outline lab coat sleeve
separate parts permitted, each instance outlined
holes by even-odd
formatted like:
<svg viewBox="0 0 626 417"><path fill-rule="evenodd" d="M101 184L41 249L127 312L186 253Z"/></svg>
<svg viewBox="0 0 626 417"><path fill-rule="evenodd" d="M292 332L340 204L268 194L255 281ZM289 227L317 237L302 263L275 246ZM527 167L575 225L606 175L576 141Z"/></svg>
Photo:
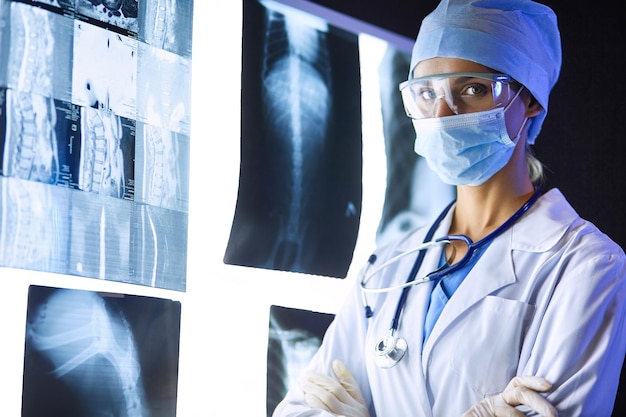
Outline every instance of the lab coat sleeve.
<svg viewBox="0 0 626 417"><path fill-rule="evenodd" d="M597 234L582 235L568 250L559 254L558 261L550 265L550 270L539 274L556 281L549 303L545 306L536 337L527 362L517 372L521 375L536 375L544 377L554 385L547 399L558 408L559 417L587 416L600 417L610 417L615 399L626 348L626 258L621 248L610 241L597 238Z"/></svg>
<svg viewBox="0 0 626 417"><path fill-rule="evenodd" d="M366 331L366 321L360 293L360 280L360 273L347 298L327 330L320 347L312 359L307 368L316 372L334 377L331 366L333 360L338 359L344 362L346 366L358 383L370 412L371 417L376 417L372 406L371 396L365 367L363 343ZM321 410L313 410L305 403L302 392L298 384L290 387L285 397L278 405L273 413L273 417L329 417L334 415Z"/></svg>

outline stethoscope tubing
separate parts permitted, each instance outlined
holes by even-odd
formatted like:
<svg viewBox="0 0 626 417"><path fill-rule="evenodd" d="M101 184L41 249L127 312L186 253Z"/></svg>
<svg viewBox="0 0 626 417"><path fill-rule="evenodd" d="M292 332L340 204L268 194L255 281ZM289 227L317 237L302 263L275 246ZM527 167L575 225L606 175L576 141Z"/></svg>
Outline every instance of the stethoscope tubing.
<svg viewBox="0 0 626 417"><path fill-rule="evenodd" d="M451 239L441 238L436 240L424 243L412 249L406 251L388 260L367 274L361 281L361 288L363 292L370 293L382 293L389 292L426 282L431 281L431 274L424 276L424 277L393 286L377 288L368 288L367 283L371 278L379 272L408 255L412 254L418 251L426 250L439 245L446 245L451 243Z"/></svg>
<svg viewBox="0 0 626 417"><path fill-rule="evenodd" d="M433 240L434 233L456 201L453 201L444 209L433 223L425 236L423 243L417 247L404 252L388 260L369 273L365 274L361 282L362 297L366 311L366 318L372 317L373 313L365 300L365 293L382 293L402 289L402 290L390 328L390 335L394 334L398 327L400 316L405 303L408 292L412 286L436 280L455 271L466 264L474 251L484 245L489 243L513 225L537 201L542 193L537 188L530 198L505 222L487 236L475 243L468 237L464 235L449 235ZM464 257L458 262L450 266L446 265L420 278L416 278L418 272L422 265L426 250L437 245L449 244L453 240L462 240L468 245L468 249ZM367 283L372 277L391 264L401 259L405 256L415 252L419 252L406 281L402 284L387 287L375 288L368 288Z"/></svg>

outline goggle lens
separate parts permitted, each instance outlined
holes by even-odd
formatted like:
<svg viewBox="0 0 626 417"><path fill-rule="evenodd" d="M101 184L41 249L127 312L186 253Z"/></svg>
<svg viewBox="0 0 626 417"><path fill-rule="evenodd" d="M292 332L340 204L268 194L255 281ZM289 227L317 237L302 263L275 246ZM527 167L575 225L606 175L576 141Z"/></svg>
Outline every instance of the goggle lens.
<svg viewBox="0 0 626 417"><path fill-rule="evenodd" d="M453 73L427 76L409 80L402 83L399 87L406 112L409 117L416 119L436 117L442 99L455 114L460 114L484 111L505 106L511 98L511 77L503 74L481 73Z"/></svg>

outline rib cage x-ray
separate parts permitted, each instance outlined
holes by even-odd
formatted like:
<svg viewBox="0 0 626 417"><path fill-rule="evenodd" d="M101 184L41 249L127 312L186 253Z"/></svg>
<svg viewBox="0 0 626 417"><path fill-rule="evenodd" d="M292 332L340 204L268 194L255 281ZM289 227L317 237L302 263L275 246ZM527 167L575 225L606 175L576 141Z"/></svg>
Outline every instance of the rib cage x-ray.
<svg viewBox="0 0 626 417"><path fill-rule="evenodd" d="M44 357L50 365L49 373L52 378L66 386L72 391L80 394L81 404L75 408L83 411L74 415L104 414L107 409L111 415L123 417L147 417L144 388L134 339L130 328L123 314L115 309L96 293L67 290L57 290L35 311L28 323L26 331L26 343L29 349ZM29 411L30 404L24 404L23 416L31 415ZM29 395L30 384L25 385L25 396Z"/></svg>
<svg viewBox="0 0 626 417"><path fill-rule="evenodd" d="M361 132L357 38L339 34L319 20L294 11L265 8L253 0L244 1L244 46L242 122L242 153L238 201L225 259L226 263L281 270L344 277L350 263L359 223L361 199ZM256 50L262 50L262 55L258 61ZM264 34L259 40L258 29Z"/></svg>
<svg viewBox="0 0 626 417"><path fill-rule="evenodd" d="M178 342L180 327L180 306L177 302L146 297L106 294L87 291L30 286L26 331L22 417L85 416L147 417L173 417L176 413L176 386L178 367Z"/></svg>

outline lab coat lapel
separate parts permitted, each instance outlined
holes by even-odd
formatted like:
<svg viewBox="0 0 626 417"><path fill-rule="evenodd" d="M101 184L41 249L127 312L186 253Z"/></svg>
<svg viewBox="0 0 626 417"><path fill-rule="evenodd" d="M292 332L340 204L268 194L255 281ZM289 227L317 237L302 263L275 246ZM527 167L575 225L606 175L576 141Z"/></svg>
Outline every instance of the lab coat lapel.
<svg viewBox="0 0 626 417"><path fill-rule="evenodd" d="M424 365L428 363L428 359L434 345L448 326L468 309L486 296L505 286L515 282L515 278L511 255L511 228L491 243L482 256L463 281L451 299L445 307L433 328L432 332L424 346L422 360Z"/></svg>

